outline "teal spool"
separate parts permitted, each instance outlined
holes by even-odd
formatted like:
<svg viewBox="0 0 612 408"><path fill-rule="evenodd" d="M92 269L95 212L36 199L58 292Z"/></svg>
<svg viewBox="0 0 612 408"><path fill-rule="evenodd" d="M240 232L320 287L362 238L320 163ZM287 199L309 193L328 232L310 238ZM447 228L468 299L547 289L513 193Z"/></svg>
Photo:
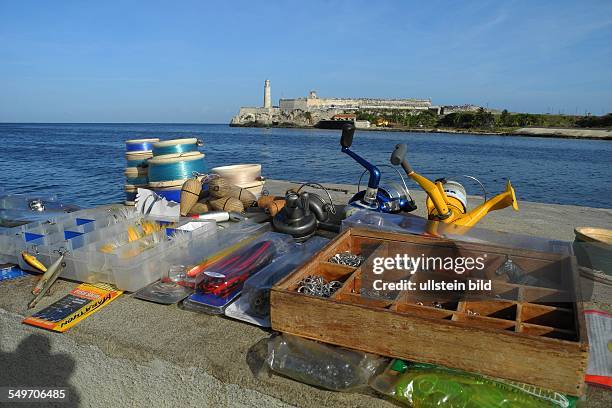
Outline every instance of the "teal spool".
<svg viewBox="0 0 612 408"><path fill-rule="evenodd" d="M170 140L159 142L153 144L152 151L154 156L158 156L176 154L183 154L193 152L197 152L198 146L198 140L194 138L187 138L185 139L178 139Z"/></svg>
<svg viewBox="0 0 612 408"><path fill-rule="evenodd" d="M197 144L178 144L176 145L160 147L153 147L153 155L158 156L172 154L179 154L184 153L193 152L197 151Z"/></svg>
<svg viewBox="0 0 612 408"><path fill-rule="evenodd" d="M187 179L192 177L194 172L201 173L206 173L208 169L204 160L204 154L197 152L192 152L180 155L167 155L155 157L149 160L148 177L149 182L162 182Z"/></svg>

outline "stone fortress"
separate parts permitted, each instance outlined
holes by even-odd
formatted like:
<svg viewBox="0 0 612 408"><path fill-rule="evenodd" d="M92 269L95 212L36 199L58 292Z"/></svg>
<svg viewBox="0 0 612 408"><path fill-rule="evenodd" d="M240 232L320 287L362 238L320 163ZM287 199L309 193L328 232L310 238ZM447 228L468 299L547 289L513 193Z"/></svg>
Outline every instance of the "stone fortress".
<svg viewBox="0 0 612 408"><path fill-rule="evenodd" d="M266 79L264 85L264 94L263 107L241 107L239 113L231 119L230 126L253 126L267 127L271 126L292 127L308 127L316 125L320 120L334 120L338 118L345 118L360 110L402 110L416 112L429 110L442 115L446 107L450 111L457 107L433 106L430 99L386 99L364 98L319 98L315 91L310 91L307 97L291 99L280 99L278 106L272 106L270 81ZM469 105L463 105L460 110L477 110L479 106ZM356 121L357 127L370 127L369 121Z"/></svg>

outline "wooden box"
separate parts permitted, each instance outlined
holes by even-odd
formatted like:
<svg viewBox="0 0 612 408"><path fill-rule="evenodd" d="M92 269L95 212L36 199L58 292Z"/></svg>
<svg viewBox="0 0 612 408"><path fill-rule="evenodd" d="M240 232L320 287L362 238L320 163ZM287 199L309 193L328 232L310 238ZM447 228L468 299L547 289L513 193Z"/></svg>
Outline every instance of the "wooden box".
<svg viewBox="0 0 612 408"><path fill-rule="evenodd" d="M436 238L351 228L345 231L314 256L309 262L281 281L271 290L271 322L274 330L333 344L386 356L420 362L426 362L526 383L572 395L582 395L584 386L584 378L588 357L588 344L582 307L578 293L561 292L556 286L578 292L575 258L561 255L468 243L460 243ZM493 280L493 295L485 299L477 297L478 293L463 294L455 299L446 292L442 293L407 290L378 297L366 296L362 290L371 273L364 273L374 255L391 256L403 252L447 256L464 256L487 253L485 269L461 278L472 280ZM306 295L297 291L300 281L311 274L342 282L342 287L328 298ZM365 256L369 259L357 268L328 262L333 255L345 251ZM523 284L513 283L506 275L500 276L499 269L509 258L518 266L524 275ZM550 282L553 289L529 285L530 277ZM428 272L411 275L410 280L416 282L432 275ZM560 300L560 295L572 295L571 299Z"/></svg>

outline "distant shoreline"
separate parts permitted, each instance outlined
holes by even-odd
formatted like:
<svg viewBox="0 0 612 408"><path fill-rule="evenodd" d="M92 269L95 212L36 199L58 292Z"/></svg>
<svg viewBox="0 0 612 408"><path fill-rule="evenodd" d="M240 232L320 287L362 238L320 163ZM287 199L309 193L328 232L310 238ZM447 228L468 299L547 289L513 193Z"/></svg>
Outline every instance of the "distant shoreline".
<svg viewBox="0 0 612 408"><path fill-rule="evenodd" d="M488 135L501 136L512 136L535 137L575 139L600 140L612 140L612 129L595 129L527 127L514 130L489 131L478 129L459 129L437 128L377 127L369 128L358 128L358 131L370 131L375 132L379 131L390 132L438 133L457 134L466 134L488 136ZM282 125L262 125L251 123L252 124L241 125L229 124L230 127L280 128L291 129L319 129L313 126L301 126L284 124Z"/></svg>

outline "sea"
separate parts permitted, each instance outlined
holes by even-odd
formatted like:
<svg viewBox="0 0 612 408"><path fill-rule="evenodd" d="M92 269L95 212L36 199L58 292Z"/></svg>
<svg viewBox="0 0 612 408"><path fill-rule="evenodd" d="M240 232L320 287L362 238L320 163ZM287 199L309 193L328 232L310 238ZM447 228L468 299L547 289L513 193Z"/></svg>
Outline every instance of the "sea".
<svg viewBox="0 0 612 408"><path fill-rule="evenodd" d="M209 167L242 163L261 163L264 177L291 181L357 184L364 169L340 150L340 131L311 129L237 128L222 124L18 124L2 123L0 130L0 192L42 195L56 195L64 202L85 207L124 201L125 140L156 137L164 139L195 137L203 141L202 151ZM356 131L352 150L375 164L388 165L390 155L397 143L406 143L408 147L407 157L416 171L432 179L444 177L462 182L470 194L482 194L479 186L463 175L474 176L482 182L490 195L504 190L506 178L511 180L519 200L604 208L612 208L612 141L462 134L367 131ZM383 180L399 181L399 177L392 169L382 166ZM416 184L410 182L409 187L417 190Z"/></svg>

